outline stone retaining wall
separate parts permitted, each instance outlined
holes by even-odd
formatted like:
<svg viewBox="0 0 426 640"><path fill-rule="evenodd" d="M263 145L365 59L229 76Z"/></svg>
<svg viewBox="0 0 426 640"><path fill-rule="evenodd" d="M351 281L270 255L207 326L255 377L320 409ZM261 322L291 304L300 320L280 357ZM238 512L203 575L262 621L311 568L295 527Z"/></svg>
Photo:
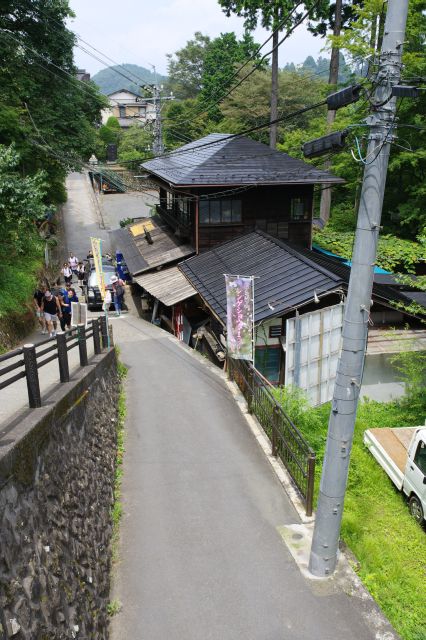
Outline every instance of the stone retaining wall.
<svg viewBox="0 0 426 640"><path fill-rule="evenodd" d="M62 385L49 398L49 405L33 410L10 431L5 430L0 438L0 639L50 640L72 638L95 640L108 638L107 606L109 598L110 571L111 509L113 502L114 471L116 448L117 403L119 389L115 352L111 350L93 359L90 367L80 370L79 379Z"/></svg>

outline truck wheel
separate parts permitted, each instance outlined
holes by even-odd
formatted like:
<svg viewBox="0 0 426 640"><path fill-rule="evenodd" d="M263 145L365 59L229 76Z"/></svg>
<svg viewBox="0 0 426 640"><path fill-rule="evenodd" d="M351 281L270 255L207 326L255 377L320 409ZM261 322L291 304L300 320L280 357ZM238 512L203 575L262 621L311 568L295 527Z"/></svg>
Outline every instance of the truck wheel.
<svg viewBox="0 0 426 640"><path fill-rule="evenodd" d="M420 501L417 496L413 495L409 501L409 509L411 514L420 525L423 521L424 517L423 509Z"/></svg>

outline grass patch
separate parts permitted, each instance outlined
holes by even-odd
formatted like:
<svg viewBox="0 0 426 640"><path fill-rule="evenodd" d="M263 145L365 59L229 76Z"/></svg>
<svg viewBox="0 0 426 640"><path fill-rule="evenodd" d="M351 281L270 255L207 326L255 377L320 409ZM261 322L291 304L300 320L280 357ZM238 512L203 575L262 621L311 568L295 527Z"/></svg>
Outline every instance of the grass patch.
<svg viewBox="0 0 426 640"><path fill-rule="evenodd" d="M113 562L117 561L119 533L119 528L122 515L121 488L123 469L123 459L125 448L125 438L124 427L127 409L126 408L126 397L124 389L124 381L128 371L126 366L119 360L119 348L115 347L117 359L118 373L120 384L118 403L117 432L117 449L114 484L114 504L112 510L113 533L112 534L112 556Z"/></svg>
<svg viewBox="0 0 426 640"><path fill-rule="evenodd" d="M36 240L28 247L28 251L25 255L21 255L11 263L4 262L0 268L0 318L14 313L21 308L26 309L32 302L32 297L37 283L38 277L43 268L43 246L41 241Z"/></svg>
<svg viewBox="0 0 426 640"><path fill-rule="evenodd" d="M341 537L358 559L357 573L397 631L404 640L426 640L425 604L426 600L426 533L410 515L404 497L396 490L388 477L363 444L363 433L367 428L413 426L425 423L426 408L423 398L418 396L416 400L410 399L388 403L369 401L360 402L358 409L342 525ZM274 393L317 453L316 484L316 503L327 432L330 403L317 408L310 408L300 392L277 389Z"/></svg>
<svg viewBox="0 0 426 640"><path fill-rule="evenodd" d="M122 607L122 603L118 600L114 600L107 604L107 612L110 617L111 617L119 613Z"/></svg>

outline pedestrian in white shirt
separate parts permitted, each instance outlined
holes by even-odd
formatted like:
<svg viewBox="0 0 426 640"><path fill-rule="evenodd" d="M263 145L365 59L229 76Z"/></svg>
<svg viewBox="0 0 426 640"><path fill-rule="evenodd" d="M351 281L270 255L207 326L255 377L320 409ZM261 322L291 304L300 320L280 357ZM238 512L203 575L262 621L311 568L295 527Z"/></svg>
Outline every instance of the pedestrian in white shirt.
<svg viewBox="0 0 426 640"><path fill-rule="evenodd" d="M77 268L79 261L77 257L71 252L70 253L68 262L71 269L74 274L77 275Z"/></svg>

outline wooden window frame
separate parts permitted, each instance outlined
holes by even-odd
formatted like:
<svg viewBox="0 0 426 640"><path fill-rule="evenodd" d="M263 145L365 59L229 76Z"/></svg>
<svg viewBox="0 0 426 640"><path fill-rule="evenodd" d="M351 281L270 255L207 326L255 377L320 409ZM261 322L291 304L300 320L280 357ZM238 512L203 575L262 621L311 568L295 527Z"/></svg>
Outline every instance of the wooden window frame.
<svg viewBox="0 0 426 640"><path fill-rule="evenodd" d="M242 201L239 199L232 199L228 198L222 199L206 199L200 198L199 205L199 222L200 226L225 226L242 225ZM223 221L223 215L224 203L231 203L231 220ZM211 221L212 209L216 209L219 206L219 220ZM235 212L235 216L238 216L239 220L234 220L234 208L239 210ZM206 213L205 209L207 209L208 215L203 219L204 214Z"/></svg>

